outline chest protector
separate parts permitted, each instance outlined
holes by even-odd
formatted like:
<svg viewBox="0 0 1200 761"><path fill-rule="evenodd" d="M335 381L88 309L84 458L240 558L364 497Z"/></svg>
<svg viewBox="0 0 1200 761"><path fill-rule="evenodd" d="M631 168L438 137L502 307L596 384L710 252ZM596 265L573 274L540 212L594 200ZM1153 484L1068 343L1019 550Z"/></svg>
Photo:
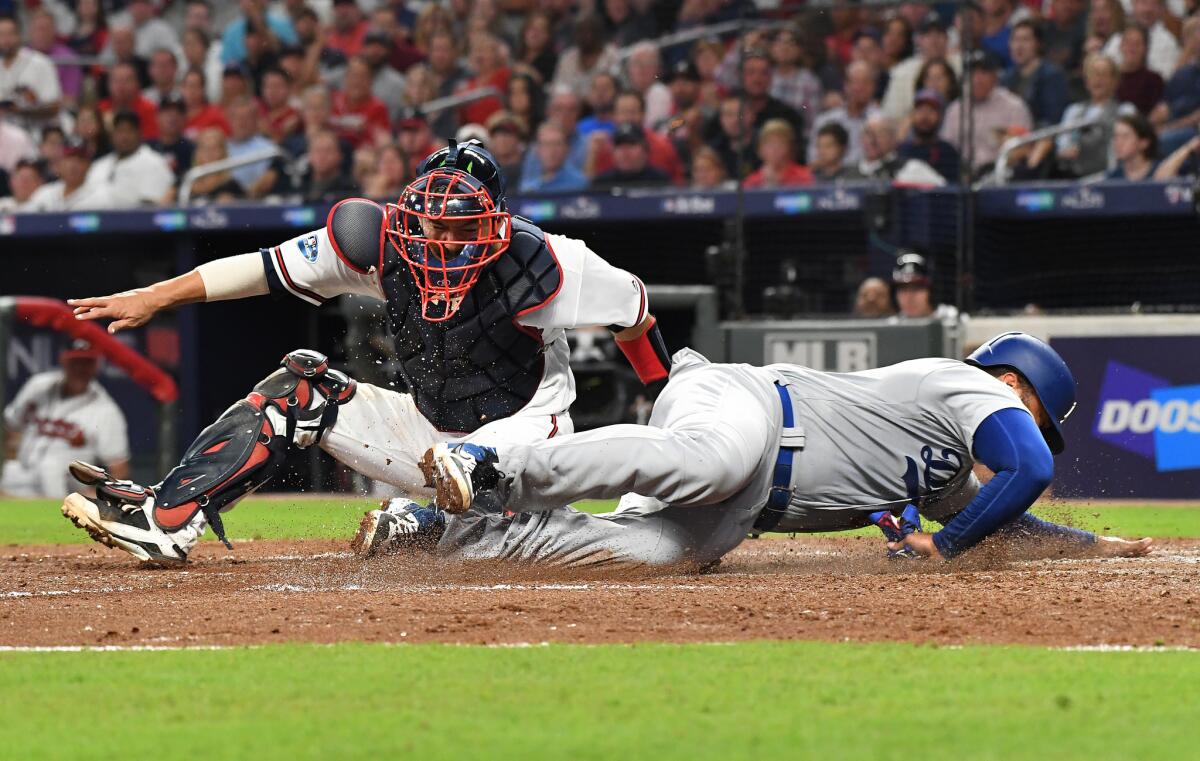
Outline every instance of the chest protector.
<svg viewBox="0 0 1200 761"><path fill-rule="evenodd" d="M329 215L329 234L343 260L362 271L378 265L402 376L421 413L440 431L469 433L494 420L512 416L531 401L543 378L545 346L539 330L517 324L517 317L546 305L557 293L562 283L562 269L547 245L543 231L527 220L512 216L511 244L504 254L488 266L451 319L434 323L421 318L421 299L406 264L383 232L383 210L371 202L356 199L338 204Z"/></svg>

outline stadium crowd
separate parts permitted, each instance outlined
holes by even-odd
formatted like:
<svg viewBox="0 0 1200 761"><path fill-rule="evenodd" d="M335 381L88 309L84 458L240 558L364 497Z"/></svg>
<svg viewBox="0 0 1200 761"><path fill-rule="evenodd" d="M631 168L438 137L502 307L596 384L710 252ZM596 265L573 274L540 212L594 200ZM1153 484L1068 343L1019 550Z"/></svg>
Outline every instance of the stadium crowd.
<svg viewBox="0 0 1200 761"><path fill-rule="evenodd" d="M519 194L653 186L769 188L874 178L933 186L992 176L1004 140L1042 127L1085 120L1092 124L1009 152L1002 171L1013 179L1164 179L1196 172L1200 146L1200 2L1193 0L988 0L965 4L906 3L868 8L847 1L822 10L783 0L450 0L444 3L389 0L264 0L0 0L11 14L0 18L0 211L48 211L260 199L331 200L355 193L395 199L420 160L447 137L482 139L498 157ZM188 170L227 159L262 155L262 160L181 182ZM752 22L738 36L728 21Z"/></svg>

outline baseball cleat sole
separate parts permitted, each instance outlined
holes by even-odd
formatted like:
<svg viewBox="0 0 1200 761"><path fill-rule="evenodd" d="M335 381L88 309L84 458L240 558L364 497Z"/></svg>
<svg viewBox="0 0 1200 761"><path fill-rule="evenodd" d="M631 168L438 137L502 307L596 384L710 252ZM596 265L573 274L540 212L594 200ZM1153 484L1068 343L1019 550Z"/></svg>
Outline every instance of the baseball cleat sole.
<svg viewBox="0 0 1200 761"><path fill-rule="evenodd" d="M61 513L76 526L86 531L94 541L110 548L122 550L142 561L170 567L177 567L185 564L186 560L177 559L148 551L142 543L120 537L104 527L95 504L78 493L72 493L66 497L61 507Z"/></svg>
<svg viewBox="0 0 1200 761"><path fill-rule="evenodd" d="M365 513L357 531L351 542L351 550L360 557L369 557L375 554L373 546L375 537L379 527L379 523L382 513L381 509L374 509Z"/></svg>
<svg viewBox="0 0 1200 761"><path fill-rule="evenodd" d="M472 504L472 488L469 474L465 473L448 445L440 442L425 454L432 460L434 473L433 484L436 490L436 502L438 507L451 514L460 514L466 512Z"/></svg>
<svg viewBox="0 0 1200 761"><path fill-rule="evenodd" d="M419 461L418 466L424 477L425 481L424 486L432 489L435 485L435 479L434 450L431 448L424 453Z"/></svg>

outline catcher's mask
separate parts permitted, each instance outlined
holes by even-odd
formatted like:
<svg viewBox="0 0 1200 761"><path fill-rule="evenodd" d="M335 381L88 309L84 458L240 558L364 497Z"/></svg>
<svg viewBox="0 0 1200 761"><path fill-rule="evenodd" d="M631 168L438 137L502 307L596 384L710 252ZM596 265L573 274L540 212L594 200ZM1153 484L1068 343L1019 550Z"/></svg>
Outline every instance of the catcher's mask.
<svg viewBox="0 0 1200 761"><path fill-rule="evenodd" d="M510 216L505 210L502 179L490 154L474 141L460 147L452 139L448 148L437 151L424 161L417 178L405 190L398 203L387 205L387 233L409 268L420 293L423 319L435 322L450 319L459 309L466 294L477 281L485 267L504 253L509 244L511 231Z"/></svg>

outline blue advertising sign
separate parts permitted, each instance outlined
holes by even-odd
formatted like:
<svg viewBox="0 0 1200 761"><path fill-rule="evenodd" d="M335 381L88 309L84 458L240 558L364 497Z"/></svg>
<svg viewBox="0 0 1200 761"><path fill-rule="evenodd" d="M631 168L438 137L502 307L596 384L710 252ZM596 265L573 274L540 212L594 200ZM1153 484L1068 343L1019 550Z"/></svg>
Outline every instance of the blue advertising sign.
<svg viewBox="0 0 1200 761"><path fill-rule="evenodd" d="M1200 499L1200 362L1200 336L1137 337L1052 339L1051 344L1069 364L1079 384L1077 411L1064 426L1067 449L1057 462L1054 493L1062 497Z"/></svg>

